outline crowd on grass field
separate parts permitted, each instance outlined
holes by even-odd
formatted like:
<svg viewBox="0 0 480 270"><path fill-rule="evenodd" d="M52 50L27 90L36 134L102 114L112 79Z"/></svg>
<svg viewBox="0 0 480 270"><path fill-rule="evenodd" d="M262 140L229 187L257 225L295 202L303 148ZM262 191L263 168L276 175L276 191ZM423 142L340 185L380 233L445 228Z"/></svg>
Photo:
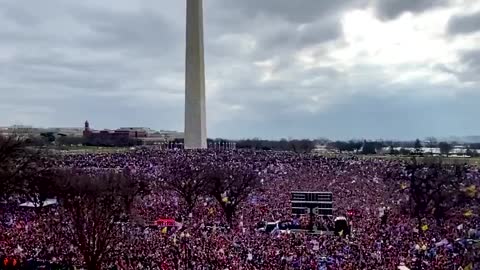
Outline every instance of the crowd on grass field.
<svg viewBox="0 0 480 270"><path fill-rule="evenodd" d="M168 228L122 224L122 235L108 258L103 258L103 269L218 269L222 270L259 269L271 270L286 269L345 269L396 269L400 266L412 269L436 269L455 270L480 269L480 250L478 242L480 238L479 195L476 191L480 186L480 169L468 165L465 180L473 197L471 204L447 209L447 216L440 222L428 216L419 221L409 213L409 184L403 161L368 159L363 160L353 157L341 157L331 158L285 152L255 151L198 151L145 149L124 153L67 155L57 161L55 166L76 168L91 172L106 169L127 169L132 173L150 178L151 193L134 203L134 213L148 224L159 218L175 219L178 226ZM182 216L183 201L176 193L164 189L161 183L165 165L184 159L186 155L194 156L196 160L228 166L239 163L246 164L258 174L261 184L239 207L233 223L229 226L216 200L203 195L189 216ZM34 269L41 264L47 269L78 269L82 267L82 258L74 245L63 240L46 221L57 216L57 205L45 207L41 211L19 207L17 202L9 201L2 204L0 232L0 257ZM334 216L346 216L351 226L351 235L338 237L328 233L310 234L306 232L275 231L266 233L258 229L258 223L302 219L291 213L290 192L296 190L333 192ZM318 227L331 229L331 218L317 218Z"/></svg>

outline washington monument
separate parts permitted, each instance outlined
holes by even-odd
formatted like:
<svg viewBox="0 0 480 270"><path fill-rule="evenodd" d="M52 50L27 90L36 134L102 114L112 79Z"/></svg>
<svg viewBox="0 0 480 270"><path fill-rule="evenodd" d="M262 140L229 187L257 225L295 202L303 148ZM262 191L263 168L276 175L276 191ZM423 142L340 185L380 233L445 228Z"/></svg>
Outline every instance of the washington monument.
<svg viewBox="0 0 480 270"><path fill-rule="evenodd" d="M203 13L202 0L186 0L187 5L186 20L186 45L185 78L185 119L184 142L185 149L202 149L207 148L206 121L205 86L204 52L203 33Z"/></svg>

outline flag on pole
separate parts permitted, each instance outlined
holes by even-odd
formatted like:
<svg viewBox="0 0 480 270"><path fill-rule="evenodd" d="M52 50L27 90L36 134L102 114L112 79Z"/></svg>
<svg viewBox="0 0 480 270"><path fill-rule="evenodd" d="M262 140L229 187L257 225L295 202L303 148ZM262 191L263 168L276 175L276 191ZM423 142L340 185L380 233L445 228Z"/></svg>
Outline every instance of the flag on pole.
<svg viewBox="0 0 480 270"><path fill-rule="evenodd" d="M472 185L468 187L465 190L466 192L469 197L475 197L477 191L476 190L476 186L474 185Z"/></svg>
<svg viewBox="0 0 480 270"><path fill-rule="evenodd" d="M473 211L471 210L467 210L464 214L465 217L471 217L473 215Z"/></svg>

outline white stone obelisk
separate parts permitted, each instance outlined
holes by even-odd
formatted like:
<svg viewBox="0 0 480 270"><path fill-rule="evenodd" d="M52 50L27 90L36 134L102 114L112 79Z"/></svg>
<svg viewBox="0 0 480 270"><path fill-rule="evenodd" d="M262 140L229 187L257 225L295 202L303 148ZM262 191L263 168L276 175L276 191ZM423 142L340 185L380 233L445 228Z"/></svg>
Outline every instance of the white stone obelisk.
<svg viewBox="0 0 480 270"><path fill-rule="evenodd" d="M200 149L207 148L206 121L205 77L204 58L203 27L203 9L202 0L187 0L186 25L186 51L185 84L185 120L184 141L185 149Z"/></svg>

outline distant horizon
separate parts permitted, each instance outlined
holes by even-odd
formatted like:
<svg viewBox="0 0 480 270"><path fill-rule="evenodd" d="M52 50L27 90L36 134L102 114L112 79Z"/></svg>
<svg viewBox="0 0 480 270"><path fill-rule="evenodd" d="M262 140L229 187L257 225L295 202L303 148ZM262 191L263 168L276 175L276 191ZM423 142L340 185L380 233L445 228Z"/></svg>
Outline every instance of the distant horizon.
<svg viewBox="0 0 480 270"><path fill-rule="evenodd" d="M249 140L255 139L264 140L280 140L284 139L291 140L300 140L304 139L313 140L344 141L361 141L365 140L370 141L385 141L408 142L412 142L418 139L422 141L427 141L429 137L433 137L438 141L456 141L470 143L480 143L480 135L469 135L463 136L452 135L448 136L430 136L411 138L403 139L381 138L365 138L361 137L341 138L331 138L319 136L313 138L311 137L294 137L290 136L286 137L261 137L255 136L238 138L234 138L210 136L207 138L212 139ZM157 132L166 131L183 133L183 130L158 129L146 126L140 126L136 125L132 126L126 125L116 127L104 127L98 128L94 126L90 126L93 130L113 130L123 128L146 128ZM14 124L16 125L4 126L0 126L0 128L13 128L16 126L43 129L57 129L59 128L84 129L84 126L39 126L24 124Z"/></svg>

